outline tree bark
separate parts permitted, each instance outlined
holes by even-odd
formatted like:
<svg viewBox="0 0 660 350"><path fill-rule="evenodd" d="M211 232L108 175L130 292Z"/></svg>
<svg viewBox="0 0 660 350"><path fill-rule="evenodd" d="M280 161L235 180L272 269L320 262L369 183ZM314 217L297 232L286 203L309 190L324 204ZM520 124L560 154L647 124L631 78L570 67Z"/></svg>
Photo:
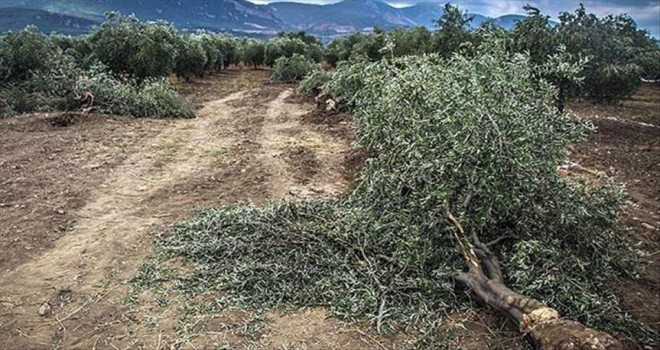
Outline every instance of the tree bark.
<svg viewBox="0 0 660 350"><path fill-rule="evenodd" d="M469 287L476 298L506 315L513 321L517 323L521 332L528 334L537 350L624 350L623 344L612 336L604 332L588 328L578 322L561 318L556 310L535 299L516 293L505 285L499 262L493 253L489 250L488 245L482 243L475 237L477 248L466 242L462 226L447 209L448 220L457 228L456 237L460 249L468 265L468 271L459 273L456 279Z"/></svg>
<svg viewBox="0 0 660 350"><path fill-rule="evenodd" d="M468 262L469 267L468 272L459 273L457 279L467 285L478 299L505 314L519 325L520 331L529 335L536 349L543 350L624 350L623 344L607 333L585 327L581 323L561 318L558 312L537 300L518 294L507 287L503 282L502 275L496 257L490 253L479 249L471 248L470 253L474 259Z"/></svg>

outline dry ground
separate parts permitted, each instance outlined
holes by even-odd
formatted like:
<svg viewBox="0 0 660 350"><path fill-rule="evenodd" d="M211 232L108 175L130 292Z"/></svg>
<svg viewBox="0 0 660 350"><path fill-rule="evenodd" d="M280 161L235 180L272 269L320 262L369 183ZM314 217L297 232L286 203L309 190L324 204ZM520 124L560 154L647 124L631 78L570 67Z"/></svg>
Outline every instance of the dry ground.
<svg viewBox="0 0 660 350"><path fill-rule="evenodd" d="M645 259L645 271L642 280L625 282L618 286L619 294L627 309L634 315L660 332L660 85L644 84L634 97L617 106L607 106L578 103L571 105L568 112L580 117L590 119L597 128L597 132L583 142L575 146L572 151L571 160L586 168L611 177L625 188L632 205L623 214L623 223L634 230L635 238L639 240L643 249L649 253Z"/></svg>
<svg viewBox="0 0 660 350"><path fill-rule="evenodd" d="M176 307L157 315L163 321L154 331L145 321L151 312L126 305L127 288L125 281L133 276L146 256L151 255L150 232L183 217L190 216L196 206L252 202L258 204L288 196L333 196L343 191L348 184L343 166L344 153L349 149L348 141L323 132L322 128L301 124L300 119L314 106L286 101L293 93L293 87L264 84L268 71L227 73L182 86L191 102L198 107L198 118L191 120L140 120L104 116L47 114L23 116L0 121L0 181L0 215L3 224L0 228L0 244L4 253L0 265L0 348L123 348L128 347L165 348L176 342ZM323 310L311 310L301 324L295 316L270 315L276 328L261 341L276 344L283 341L277 325L312 342L332 340L317 333L341 332L351 334L335 321L326 321ZM231 314L230 321L242 325L238 316ZM360 342L363 336L358 335L345 341Z"/></svg>
<svg viewBox="0 0 660 350"><path fill-rule="evenodd" d="M144 120L96 115L68 114L38 114L0 120L0 349L115 349L132 348L167 349L176 344L183 348L352 349L402 348L413 335L378 336L365 327L345 324L328 317L324 309L306 309L267 313L265 322L255 323L254 315L242 310L230 310L181 323L181 307L174 298L164 306L154 304L155 297L144 291L135 303L126 302L129 291L126 281L134 276L146 257L152 254L152 232L190 214L198 206L251 202L257 204L286 197L337 196L349 188L352 169L361 157L348 153L352 138L350 118L343 116L326 117L312 112L313 106L294 99L292 86L266 84L267 71L232 71L178 86L199 113L195 120ZM601 130L594 137L574 148L572 158L586 168L601 170L628 184L631 196L638 206L627 213L627 221L636 228L652 255L648 259L650 267L644 280L620 286L622 295L632 313L651 323L658 324L658 204L660 89L646 86L636 98L616 107L573 106L573 113L594 120ZM524 341L506 321L494 313L481 311L443 316L457 349L525 349Z"/></svg>

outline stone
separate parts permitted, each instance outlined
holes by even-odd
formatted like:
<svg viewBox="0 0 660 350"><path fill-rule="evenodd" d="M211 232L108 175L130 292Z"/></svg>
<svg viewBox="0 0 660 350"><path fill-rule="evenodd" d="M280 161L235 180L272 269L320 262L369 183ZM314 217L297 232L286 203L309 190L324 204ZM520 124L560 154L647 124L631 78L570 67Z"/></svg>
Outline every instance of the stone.
<svg viewBox="0 0 660 350"><path fill-rule="evenodd" d="M42 304L38 311L40 316L45 316L49 314L51 310L49 303L46 303Z"/></svg>

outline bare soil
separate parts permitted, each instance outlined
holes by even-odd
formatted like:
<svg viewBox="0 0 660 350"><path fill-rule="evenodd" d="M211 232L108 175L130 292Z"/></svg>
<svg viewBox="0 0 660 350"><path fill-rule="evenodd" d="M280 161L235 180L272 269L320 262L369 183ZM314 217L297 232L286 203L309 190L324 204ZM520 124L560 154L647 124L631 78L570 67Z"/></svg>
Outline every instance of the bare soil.
<svg viewBox="0 0 660 350"><path fill-rule="evenodd" d="M569 107L569 112L577 117L589 119L597 128L597 132L583 142L576 144L572 151L571 160L591 171L591 174L603 174L613 178L616 182L624 187L631 204L626 210L622 218L623 224L631 228L635 239L640 242L640 247L648 253L644 260L645 270L640 281L618 281L618 293L628 311L660 332L660 85L644 84L635 96L619 105L613 106L593 105L585 103L576 103Z"/></svg>
<svg viewBox="0 0 660 350"><path fill-rule="evenodd" d="M152 254L151 233L181 218L191 216L196 207L207 205L227 205L241 201L259 204L286 197L337 196L347 189L349 182L344 175L344 156L349 148L349 141L323 132L323 128L302 122L301 117L313 110L313 105L287 102L294 92L291 86L266 84L267 71L234 70L208 78L180 84L179 88L197 109L198 118L191 120L143 120L99 115L63 113L26 115L0 121L0 218L0 246L3 252L0 262L0 349L92 349L133 348L166 349L173 345L191 348L258 346L268 348L285 346L308 347L324 346L329 342L339 345L378 348L376 337L327 317L325 310L317 309L291 314L272 313L267 327L258 332L259 338L249 331L253 315L241 310L230 310L196 321L185 333L190 339L182 338L177 301L171 300L171 307L153 309L153 295L145 291L136 305L125 302L129 291L126 282L133 277L146 257Z"/></svg>
<svg viewBox="0 0 660 350"><path fill-rule="evenodd" d="M295 98L293 86L267 84L268 70L233 70L177 85L197 111L198 118L190 120L146 120L89 114L63 113L35 114L0 120L0 274L0 349L113 349L122 348L169 349L175 345L185 349L222 348L307 349L400 349L418 335L403 332L390 336L376 334L366 325L348 325L330 317L328 310L320 308L269 312L264 323L255 324L253 313L231 309L181 323L181 300L160 300L153 292L145 291L132 303L127 302L127 282L152 253L152 234L181 218L190 217L198 206L225 205L241 202L260 204L281 198L336 197L348 191L356 169L373 153L366 150L349 151L354 139L350 115L316 110L313 105ZM571 106L573 114L594 120L600 131L573 149L572 159L587 168L606 172L627 185L632 199L638 204L625 216L650 252L645 280L621 283L621 294L633 315L658 325L658 201L660 89L646 86L634 99L614 107ZM440 316L452 349L527 349L527 343L508 322L491 310Z"/></svg>

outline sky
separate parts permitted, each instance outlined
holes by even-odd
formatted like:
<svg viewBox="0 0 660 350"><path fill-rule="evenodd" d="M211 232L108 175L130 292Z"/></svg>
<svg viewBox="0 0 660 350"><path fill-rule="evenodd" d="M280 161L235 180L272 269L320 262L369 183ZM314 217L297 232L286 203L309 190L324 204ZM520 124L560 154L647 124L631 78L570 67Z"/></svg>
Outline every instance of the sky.
<svg viewBox="0 0 660 350"><path fill-rule="evenodd" d="M560 12L572 12L583 2L587 11L602 17L611 14L627 13L634 18L639 27L648 30L655 38L660 38L660 0L455 0L450 2L470 12L485 15L491 17L495 17L507 14L526 14L522 7L527 3L540 9L542 13L546 14L555 19ZM391 6L402 7L412 5L417 2L435 2L443 4L447 2L446 0L386 0ZM315 4L328 4L338 2L340 0L286 0L291 1ZM285 0L248 0L254 3L263 4Z"/></svg>

